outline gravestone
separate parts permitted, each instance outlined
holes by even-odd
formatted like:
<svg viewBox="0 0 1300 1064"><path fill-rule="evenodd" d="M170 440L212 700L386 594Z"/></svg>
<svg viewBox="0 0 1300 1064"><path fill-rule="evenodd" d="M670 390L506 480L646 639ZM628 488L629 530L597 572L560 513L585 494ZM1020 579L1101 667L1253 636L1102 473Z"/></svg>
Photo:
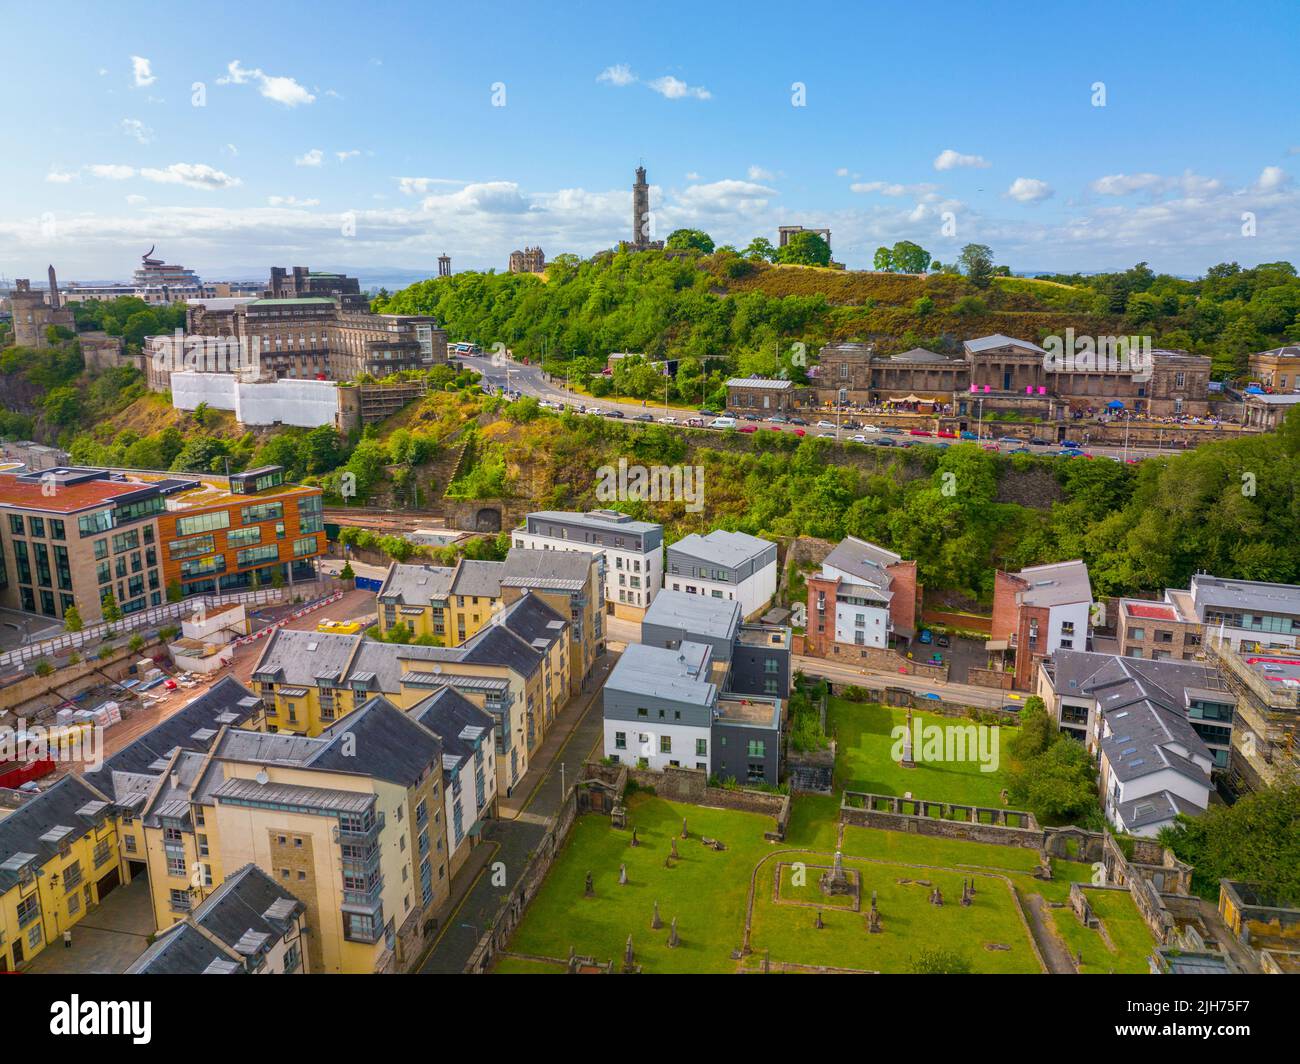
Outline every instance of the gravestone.
<svg viewBox="0 0 1300 1064"><path fill-rule="evenodd" d="M594 892L593 877L591 871L587 871L585 879L585 897L589 898L594 896Z"/></svg>
<svg viewBox="0 0 1300 1064"><path fill-rule="evenodd" d="M628 878L625 863L620 865L619 879L618 881L620 885L628 885Z"/></svg>
<svg viewBox="0 0 1300 1064"><path fill-rule="evenodd" d="M658 904L656 899L653 906L653 911L651 927L652 929L657 930L662 928L662 922L660 916Z"/></svg>
<svg viewBox="0 0 1300 1064"><path fill-rule="evenodd" d="M689 836L687 824L687 819L684 817L682 822L681 837L684 840L688 838Z"/></svg>
<svg viewBox="0 0 1300 1064"><path fill-rule="evenodd" d="M675 916L671 921L669 938L667 944L669 948L677 948L680 944L677 928L677 919Z"/></svg>
<svg viewBox="0 0 1300 1064"><path fill-rule="evenodd" d="M872 895L871 905L868 916L868 929L869 933L880 933L882 930L880 915L877 904L877 894L873 890Z"/></svg>
<svg viewBox="0 0 1300 1064"><path fill-rule="evenodd" d="M824 928L824 924L822 914L822 910L818 908L816 916L815 927L820 930Z"/></svg>

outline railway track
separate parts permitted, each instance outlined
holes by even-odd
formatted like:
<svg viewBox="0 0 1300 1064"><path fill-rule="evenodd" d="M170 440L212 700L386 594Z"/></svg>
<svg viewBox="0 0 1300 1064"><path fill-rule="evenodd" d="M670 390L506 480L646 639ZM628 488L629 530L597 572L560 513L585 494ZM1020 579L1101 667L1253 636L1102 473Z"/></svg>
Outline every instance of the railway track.
<svg viewBox="0 0 1300 1064"><path fill-rule="evenodd" d="M367 529L379 532L407 532L421 528L446 528L445 520L441 515L423 511L389 511L369 510L357 507L342 508L326 508L323 515L326 522Z"/></svg>

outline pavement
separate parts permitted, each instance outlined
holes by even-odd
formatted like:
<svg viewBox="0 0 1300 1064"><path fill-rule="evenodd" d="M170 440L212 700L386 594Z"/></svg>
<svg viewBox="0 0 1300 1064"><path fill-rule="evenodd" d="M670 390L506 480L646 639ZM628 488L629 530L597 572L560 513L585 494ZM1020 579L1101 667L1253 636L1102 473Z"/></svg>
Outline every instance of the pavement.
<svg viewBox="0 0 1300 1064"><path fill-rule="evenodd" d="M49 925L45 931L51 938L46 948L21 969L27 974L121 974L148 946L148 937L156 932L147 876L141 875L128 884L116 888L104 898L99 906L87 912L81 921L72 926L72 948L66 948L62 941L62 930Z"/></svg>
<svg viewBox="0 0 1300 1064"><path fill-rule="evenodd" d="M530 769L510 797L497 801L501 817L494 825L490 840L479 846L479 852L495 847L461 871L452 886L453 895L462 892L418 969L421 974L455 974L463 971L480 938L519 881L536 846L545 834L547 821L559 811L562 793L570 789L582 764L598 750L603 731L600 692L615 659L609 653L597 662L595 675L584 690L557 716L550 732L530 763ZM493 873L498 867L504 874L504 883L496 886Z"/></svg>

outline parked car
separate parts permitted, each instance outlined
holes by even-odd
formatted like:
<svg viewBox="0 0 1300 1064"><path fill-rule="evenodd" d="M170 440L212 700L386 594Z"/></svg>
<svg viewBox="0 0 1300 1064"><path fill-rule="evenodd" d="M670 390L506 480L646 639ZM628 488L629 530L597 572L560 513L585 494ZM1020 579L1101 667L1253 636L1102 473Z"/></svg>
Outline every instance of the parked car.
<svg viewBox="0 0 1300 1064"><path fill-rule="evenodd" d="M821 428L834 428L836 427L834 423L826 420L820 420L816 423L816 427Z"/></svg>
<svg viewBox="0 0 1300 1064"><path fill-rule="evenodd" d="M687 418L685 423L687 427L703 428L705 423L703 419L698 417Z"/></svg>
<svg viewBox="0 0 1300 1064"><path fill-rule="evenodd" d="M736 421L733 417L725 416L717 416L709 423L709 427L715 429L734 429L736 426Z"/></svg>
<svg viewBox="0 0 1300 1064"><path fill-rule="evenodd" d="M957 434L949 430L941 430L936 433L937 437L948 439L957 439Z"/></svg>
<svg viewBox="0 0 1300 1064"><path fill-rule="evenodd" d="M946 442L938 441L930 445L930 446L941 449L947 449L950 445Z"/></svg>
<svg viewBox="0 0 1300 1064"><path fill-rule="evenodd" d="M739 426L738 431L742 433L753 433L757 432L758 426L753 424L747 424Z"/></svg>
<svg viewBox="0 0 1300 1064"><path fill-rule="evenodd" d="M893 435L899 435L904 433L904 431L901 427L895 426L886 426L881 430L885 433Z"/></svg>
<svg viewBox="0 0 1300 1064"><path fill-rule="evenodd" d="M980 438L977 433L967 430L962 430L960 433L960 439L967 441L976 441Z"/></svg>
<svg viewBox="0 0 1300 1064"><path fill-rule="evenodd" d="M604 412L604 416L609 418L622 419L626 416L622 411L616 409L612 409Z"/></svg>
<svg viewBox="0 0 1300 1064"><path fill-rule="evenodd" d="M928 629L923 629L919 636L919 642L922 644L928 645L932 643L933 639L933 633Z"/></svg>
<svg viewBox="0 0 1300 1064"><path fill-rule="evenodd" d="M988 442L981 445L983 450L987 452L999 452L1000 448L998 444L994 442Z"/></svg>
<svg viewBox="0 0 1300 1064"><path fill-rule="evenodd" d="M760 419L755 415L750 413L746 413L739 416L743 419L748 422L755 422Z"/></svg>
<svg viewBox="0 0 1300 1064"><path fill-rule="evenodd" d="M1028 441L1029 445L1034 446L1050 446L1050 442L1038 437L1031 437Z"/></svg>
<svg viewBox="0 0 1300 1064"><path fill-rule="evenodd" d="M767 419L769 422L777 424L783 424L787 422L786 418L780 415L773 415Z"/></svg>
<svg viewBox="0 0 1300 1064"><path fill-rule="evenodd" d="M1077 447L1069 446L1071 447L1064 447L1056 453L1062 457L1079 457L1084 454L1083 450Z"/></svg>
<svg viewBox="0 0 1300 1064"><path fill-rule="evenodd" d="M914 436L927 436L925 437L933 436L933 432L927 429L913 428L909 430L908 434Z"/></svg>
<svg viewBox="0 0 1300 1064"><path fill-rule="evenodd" d="M802 428L796 427L791 430L794 434L800 437L804 437L806 435L806 431Z"/></svg>
<svg viewBox="0 0 1300 1064"><path fill-rule="evenodd" d="M700 415L707 417L714 417L718 416L718 412L707 408L702 408L696 411Z"/></svg>
<svg viewBox="0 0 1300 1064"><path fill-rule="evenodd" d="M666 416L659 419L659 423L669 425L677 423L677 418L672 416Z"/></svg>
<svg viewBox="0 0 1300 1064"><path fill-rule="evenodd" d="M865 435L859 434L850 437L850 442L860 443L865 444L869 442Z"/></svg>
<svg viewBox="0 0 1300 1064"><path fill-rule="evenodd" d="M1011 449L1008 453L1012 454L1030 454L1033 452L1028 448L1023 446L1019 446Z"/></svg>
<svg viewBox="0 0 1300 1064"><path fill-rule="evenodd" d="M948 648L951 644L951 640L949 636L945 634L941 634L937 636L935 641L938 646L942 648Z"/></svg>
<svg viewBox="0 0 1300 1064"><path fill-rule="evenodd" d="M916 446L916 442L909 439L896 441L896 446L909 448Z"/></svg>
<svg viewBox="0 0 1300 1064"><path fill-rule="evenodd" d="M1064 449L1081 449L1081 444L1076 441L1065 439L1060 442L1060 446Z"/></svg>
<svg viewBox="0 0 1300 1064"><path fill-rule="evenodd" d="M806 420L796 416L791 416L788 420L790 424L801 426L806 426L809 424Z"/></svg>
<svg viewBox="0 0 1300 1064"><path fill-rule="evenodd" d="M632 416L632 420L640 422L653 422L654 418L652 414L648 413L640 413Z"/></svg>
<svg viewBox="0 0 1300 1064"><path fill-rule="evenodd" d="M1011 446L1018 446L1021 444L1021 440L1016 437L1008 437L999 438L997 441L999 444Z"/></svg>

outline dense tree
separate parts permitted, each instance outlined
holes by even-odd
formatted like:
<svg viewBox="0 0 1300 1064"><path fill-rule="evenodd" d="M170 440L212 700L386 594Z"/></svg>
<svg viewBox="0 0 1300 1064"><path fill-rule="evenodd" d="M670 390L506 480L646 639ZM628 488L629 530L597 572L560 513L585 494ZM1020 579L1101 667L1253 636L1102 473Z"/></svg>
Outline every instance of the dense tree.
<svg viewBox="0 0 1300 1064"><path fill-rule="evenodd" d="M993 271L992 251L987 245L968 244L963 247L958 260L962 269L971 283L980 288L986 288L992 283Z"/></svg>
<svg viewBox="0 0 1300 1064"><path fill-rule="evenodd" d="M679 229L672 232L665 241L666 249L697 251L703 254L710 254L714 252L715 248L714 242L708 234L698 229Z"/></svg>
<svg viewBox="0 0 1300 1064"><path fill-rule="evenodd" d="M816 266L825 266L829 264L831 255L830 246L824 238L815 232L804 231L792 234L786 245L777 249L775 262L786 264Z"/></svg>

